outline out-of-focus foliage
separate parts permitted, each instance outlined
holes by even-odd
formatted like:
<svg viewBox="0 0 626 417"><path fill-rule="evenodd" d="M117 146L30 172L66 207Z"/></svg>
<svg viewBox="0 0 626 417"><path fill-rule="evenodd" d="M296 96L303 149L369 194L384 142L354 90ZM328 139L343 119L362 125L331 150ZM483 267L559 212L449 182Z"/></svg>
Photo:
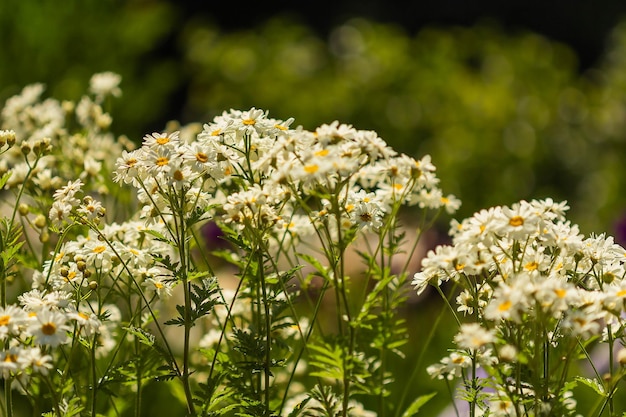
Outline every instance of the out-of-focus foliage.
<svg viewBox="0 0 626 417"><path fill-rule="evenodd" d="M413 155L431 153L445 187L464 200L459 216L466 217L480 208L534 198L568 199L572 207L570 217L586 231L610 229L626 205L624 190L626 172L620 164L626 153L624 121L626 86L626 26L616 27L602 61L581 76L575 55L569 47L529 32L508 33L493 23L464 28L425 28L412 35L393 25L355 19L335 29L327 39L294 20L275 19L244 31L224 31L202 20L183 22L180 8L167 0L43 1L6 0L0 3L0 60L0 100L17 93L26 83L43 82L54 97L77 99L92 73L111 70L122 75L124 95L111 109L118 131L138 140L148 129L157 130L164 119L208 120L225 108L268 107L277 118L293 114L298 124L308 127L335 120L374 129L397 149Z"/></svg>
<svg viewBox="0 0 626 417"><path fill-rule="evenodd" d="M575 53L570 48L533 33L508 34L492 23L466 28L425 28L412 37L396 27L355 19L336 29L326 41L298 23L276 20L248 31L224 34L206 25L189 25L183 39L186 61L190 64L191 80L187 111L191 119L226 108L255 106L272 109L273 115L295 115L296 122L307 127L336 119L376 130L398 149L411 154L431 153L445 185L463 200L461 216L490 205L507 204L517 199L550 197L570 200L572 217L586 230L607 230L626 202L620 193L626 172L618 166L626 154L623 107L626 90L626 37L624 28L618 27L605 61L587 75L579 75Z"/></svg>
<svg viewBox="0 0 626 417"><path fill-rule="evenodd" d="M145 133L142 129L158 121L171 104L169 100L182 79L178 64L170 57L161 57L157 55L174 31L177 20L177 11L173 4L163 0L65 0L61 1L1 0L0 6L0 102L17 93L27 84L41 82L47 86L49 94L59 98L76 99L83 93L92 74L104 71L114 71L123 77L124 98L116 102L112 112L119 132L140 138Z"/></svg>

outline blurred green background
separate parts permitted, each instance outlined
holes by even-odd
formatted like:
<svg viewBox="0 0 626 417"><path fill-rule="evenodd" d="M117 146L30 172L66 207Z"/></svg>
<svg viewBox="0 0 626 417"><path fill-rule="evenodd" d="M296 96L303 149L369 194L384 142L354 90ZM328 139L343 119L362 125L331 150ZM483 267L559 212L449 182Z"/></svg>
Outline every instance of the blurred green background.
<svg viewBox="0 0 626 417"><path fill-rule="evenodd" d="M85 92L91 74L110 70L122 75L123 96L113 103L114 131L139 142L144 134L163 129L168 120L203 123L229 108L264 108L275 118L293 117L308 130L337 119L361 129L372 129L395 148L414 157L431 153L445 192L455 193L464 203L455 217L461 219L486 206L510 204L518 200L549 197L570 202L570 217L586 233L606 231L625 243L626 179L626 20L621 20L620 2L597 3L594 8L582 2L556 2L529 10L530 4L476 2L444 1L421 8L414 2L313 2L300 5L300 14L294 2L217 4L155 0L1 0L0 9L0 102L19 92L26 83L45 82L50 97L76 99ZM414 316L418 342L430 330L416 326L423 318ZM414 390L423 393L429 383L422 375ZM439 359L442 349L427 355L426 365ZM445 345L452 335L444 332L436 337ZM542 32L532 28L552 19ZM443 397L433 403L439 407L447 400ZM449 217L439 226L445 231Z"/></svg>

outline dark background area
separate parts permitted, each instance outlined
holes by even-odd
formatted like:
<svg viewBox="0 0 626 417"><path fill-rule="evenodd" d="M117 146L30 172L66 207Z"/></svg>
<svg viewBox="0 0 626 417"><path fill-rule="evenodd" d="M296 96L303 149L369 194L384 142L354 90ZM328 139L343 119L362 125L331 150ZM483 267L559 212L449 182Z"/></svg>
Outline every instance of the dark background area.
<svg viewBox="0 0 626 417"><path fill-rule="evenodd" d="M83 0L0 0L0 103L20 92L25 85L41 81L46 87L45 96L77 101L85 93L89 79L95 72L112 71L121 75L123 96L110 102L114 134L124 134L137 143L148 132L160 131L173 119L184 124L209 120L226 109L255 107L269 110L274 118L292 117L308 129L333 120L376 131L397 150L415 155L431 154L441 175L442 187L463 200L460 216L467 216L479 208L546 196L570 201L586 231L611 228L614 222L625 217L623 157L626 147L626 47L626 0L579 1L433 0L424 1L374 0L265 1ZM373 79L367 63L345 60L336 48L339 31L358 16L369 22L357 29L369 45L360 58L370 63L377 74Z"/></svg>
<svg viewBox="0 0 626 417"><path fill-rule="evenodd" d="M603 51L608 33L626 13L626 2L618 0L590 1L548 0L544 1L468 0L385 1L378 0L348 1L322 0L318 1L293 1L283 0L270 2L254 1L225 2L218 6L203 1L192 1L181 4L184 19L205 17L227 32L250 28L278 14L288 15L313 28L322 36L351 17L362 17L383 23L396 23L412 34L425 26L448 26L453 25L470 26L483 20L490 20L499 24L506 32L532 31L568 45L578 53L581 71L593 65Z"/></svg>

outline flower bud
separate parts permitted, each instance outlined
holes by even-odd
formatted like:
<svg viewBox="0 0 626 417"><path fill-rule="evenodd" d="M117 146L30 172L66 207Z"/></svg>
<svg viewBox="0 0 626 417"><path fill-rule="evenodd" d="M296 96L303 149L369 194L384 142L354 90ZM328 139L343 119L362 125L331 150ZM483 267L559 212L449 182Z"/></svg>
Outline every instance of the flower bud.
<svg viewBox="0 0 626 417"><path fill-rule="evenodd" d="M46 218L43 214L38 214L40 215L37 215L34 221L34 225L38 228L41 229L45 227L47 223L47 219Z"/></svg>
<svg viewBox="0 0 626 417"><path fill-rule="evenodd" d="M0 147L4 146L6 144L10 145L9 146L9 147L15 144L16 139L14 130L0 130Z"/></svg>
<svg viewBox="0 0 626 417"><path fill-rule="evenodd" d="M617 359L618 363L622 366L626 366L626 348L623 348L619 350L617 354Z"/></svg>
<svg viewBox="0 0 626 417"><path fill-rule="evenodd" d="M502 347L499 352L500 359L504 362L513 362L517 360L518 353L516 348L512 345L508 344Z"/></svg>
<svg viewBox="0 0 626 417"><path fill-rule="evenodd" d="M11 147L12 146L16 143L16 137L14 131L13 134L8 136L6 139L7 144Z"/></svg>
<svg viewBox="0 0 626 417"><path fill-rule="evenodd" d="M39 155L40 154L42 149L42 145L41 141L38 140L34 142L32 146L32 150L35 155Z"/></svg>
<svg viewBox="0 0 626 417"><path fill-rule="evenodd" d="M75 108L75 104L71 101L66 101L68 100L64 101L63 101L61 105L64 112L67 113L71 113L73 112Z"/></svg>
<svg viewBox="0 0 626 417"><path fill-rule="evenodd" d="M29 212L29 207L28 205L24 203L20 203L18 207L18 211L20 215L24 216L28 214Z"/></svg>
<svg viewBox="0 0 626 417"><path fill-rule="evenodd" d="M107 113L105 113L100 115L95 119L96 123L99 128L105 130L109 128L112 122L112 117Z"/></svg>
<svg viewBox="0 0 626 417"><path fill-rule="evenodd" d="M51 142L52 142L51 138L47 137L44 137L42 140L42 149L45 153L46 152L50 151L52 147Z"/></svg>
<svg viewBox="0 0 626 417"><path fill-rule="evenodd" d="M615 277L615 275L609 272L602 274L602 279L604 283L609 284L610 284L614 281Z"/></svg>
<svg viewBox="0 0 626 417"><path fill-rule="evenodd" d="M50 237L49 233L47 231L43 230L40 235L39 237L39 241L42 243L46 243L49 241Z"/></svg>
<svg viewBox="0 0 626 417"><path fill-rule="evenodd" d="M23 143L20 148L21 151L24 156L28 155L31 151L32 150L29 144L27 143Z"/></svg>
<svg viewBox="0 0 626 417"><path fill-rule="evenodd" d="M97 282L92 280L93 281L90 281L88 285L91 290L96 290L98 288L98 284Z"/></svg>
<svg viewBox="0 0 626 417"><path fill-rule="evenodd" d="M87 265L86 265L85 261L81 260L77 261L76 262L77 268L79 271L84 273L87 269Z"/></svg>

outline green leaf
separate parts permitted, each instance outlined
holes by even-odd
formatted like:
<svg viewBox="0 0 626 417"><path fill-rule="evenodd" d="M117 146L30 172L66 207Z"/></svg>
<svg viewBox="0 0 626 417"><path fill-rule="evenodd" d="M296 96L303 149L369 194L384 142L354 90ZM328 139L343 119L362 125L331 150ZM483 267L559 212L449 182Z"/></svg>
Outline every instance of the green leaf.
<svg viewBox="0 0 626 417"><path fill-rule="evenodd" d="M344 376L345 371L343 367L343 354L342 349L338 346L333 347L327 346L311 345L307 347L316 353L311 353L310 365L319 369L319 371L311 372L310 375L318 377L342 380Z"/></svg>
<svg viewBox="0 0 626 417"><path fill-rule="evenodd" d="M159 232L155 230L145 229L143 232L152 236L158 241L170 244L170 245L174 245L174 243L164 235Z"/></svg>
<svg viewBox="0 0 626 417"><path fill-rule="evenodd" d="M599 395L602 397L606 397L610 394L606 392L604 387L602 383L600 383L597 379L587 378L586 378L578 376L574 378L576 381L581 383L587 386L592 389Z"/></svg>
<svg viewBox="0 0 626 417"><path fill-rule="evenodd" d="M320 277L327 279L329 279L328 270L328 268L321 264L321 262L314 257L310 255L302 253L298 253L298 257L302 258L303 259L307 262L316 270Z"/></svg>
<svg viewBox="0 0 626 417"><path fill-rule="evenodd" d="M309 396L302 401L296 405L287 417L297 417L303 410L306 405L311 399Z"/></svg>
<svg viewBox="0 0 626 417"><path fill-rule="evenodd" d="M133 326L123 327L123 329L137 338L139 342L145 345L152 347L155 341L155 336L144 330Z"/></svg>
<svg viewBox="0 0 626 417"><path fill-rule="evenodd" d="M402 417L410 417L415 416L424 404L425 404L438 393L434 392L430 394L423 395L415 399L412 404L408 407L402 415Z"/></svg>
<svg viewBox="0 0 626 417"><path fill-rule="evenodd" d="M8 171L10 172L6 172L1 178L0 176L0 189L4 188L10 177L11 177L12 171Z"/></svg>
<svg viewBox="0 0 626 417"><path fill-rule="evenodd" d="M9 243L4 251L0 254L2 261L4 265L9 265L10 263L19 251L22 246L24 243L23 241L21 242L13 243Z"/></svg>

